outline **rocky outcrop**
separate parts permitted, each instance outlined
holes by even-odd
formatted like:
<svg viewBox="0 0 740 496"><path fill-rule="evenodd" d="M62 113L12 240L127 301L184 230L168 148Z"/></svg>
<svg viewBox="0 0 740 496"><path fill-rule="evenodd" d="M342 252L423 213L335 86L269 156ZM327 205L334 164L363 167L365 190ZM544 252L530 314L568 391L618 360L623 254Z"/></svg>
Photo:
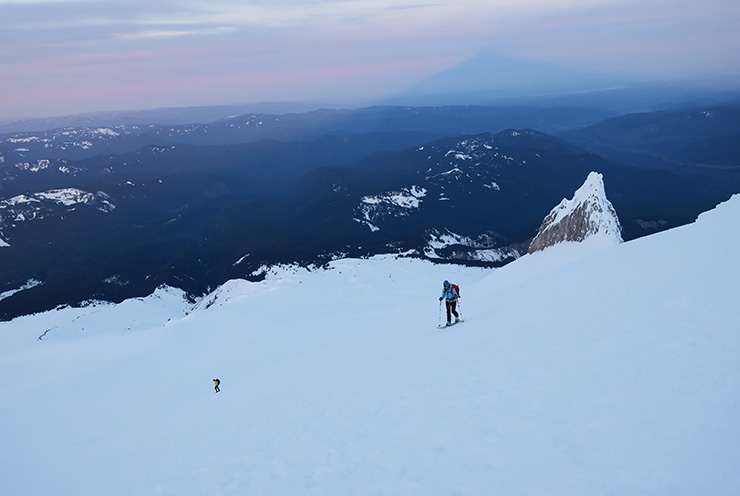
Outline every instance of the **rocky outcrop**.
<svg viewBox="0 0 740 496"><path fill-rule="evenodd" d="M565 241L580 242L592 236L602 236L613 239L616 244L622 242L621 227L615 209L606 197L602 174L591 172L583 185L575 193L571 200L565 199L556 207L549 214L544 220L537 235L531 243L528 252L533 253Z"/></svg>

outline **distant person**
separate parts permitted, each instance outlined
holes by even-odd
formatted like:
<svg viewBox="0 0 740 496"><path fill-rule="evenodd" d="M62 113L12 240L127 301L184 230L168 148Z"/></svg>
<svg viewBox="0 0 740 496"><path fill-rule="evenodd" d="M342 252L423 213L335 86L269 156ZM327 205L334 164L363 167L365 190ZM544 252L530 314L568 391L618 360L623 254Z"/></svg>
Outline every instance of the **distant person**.
<svg viewBox="0 0 740 496"><path fill-rule="evenodd" d="M216 393L220 392L220 387L219 389L220 381L217 377L216 379L213 379L213 381L215 384L215 391Z"/></svg>
<svg viewBox="0 0 740 496"><path fill-rule="evenodd" d="M456 309L457 303L459 296L459 287L446 280L443 283L443 291L442 295L439 299L439 301L445 300L447 319L446 326L454 325L451 321L451 313L455 316L455 323L460 322L459 315Z"/></svg>

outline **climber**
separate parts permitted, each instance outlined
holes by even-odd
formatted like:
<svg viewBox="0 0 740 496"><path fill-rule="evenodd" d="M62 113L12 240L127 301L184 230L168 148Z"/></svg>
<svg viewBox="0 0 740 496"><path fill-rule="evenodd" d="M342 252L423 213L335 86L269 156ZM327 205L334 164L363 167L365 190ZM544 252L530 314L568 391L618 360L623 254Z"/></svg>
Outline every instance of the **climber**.
<svg viewBox="0 0 740 496"><path fill-rule="evenodd" d="M451 313L455 316L455 323L460 322L459 315L456 309L457 303L459 296L459 286L452 284L449 281L445 280L443 284L443 292L441 297L439 298L440 302L444 299L446 304L447 316L447 321L446 325L449 326L453 324L451 321Z"/></svg>

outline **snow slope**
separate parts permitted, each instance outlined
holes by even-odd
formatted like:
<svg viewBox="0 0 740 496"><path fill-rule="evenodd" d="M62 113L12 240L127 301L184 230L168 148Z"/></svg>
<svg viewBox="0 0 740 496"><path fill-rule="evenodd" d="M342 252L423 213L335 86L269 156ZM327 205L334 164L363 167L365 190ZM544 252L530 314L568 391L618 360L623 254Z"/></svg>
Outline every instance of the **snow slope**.
<svg viewBox="0 0 740 496"><path fill-rule="evenodd" d="M737 220L740 216L740 195L689 225L619 245L600 243L598 236L581 243L562 243L493 271L390 258L336 261L330 271L276 268L263 283L231 282L190 310L176 291L162 290L150 298L81 309L69 309L21 318L0 325L0 493L15 496L44 495L447 494L558 495L728 495L740 492L740 308ZM442 279L460 283L465 324L442 331L437 330ZM221 393L214 394L212 378L221 378Z"/></svg>

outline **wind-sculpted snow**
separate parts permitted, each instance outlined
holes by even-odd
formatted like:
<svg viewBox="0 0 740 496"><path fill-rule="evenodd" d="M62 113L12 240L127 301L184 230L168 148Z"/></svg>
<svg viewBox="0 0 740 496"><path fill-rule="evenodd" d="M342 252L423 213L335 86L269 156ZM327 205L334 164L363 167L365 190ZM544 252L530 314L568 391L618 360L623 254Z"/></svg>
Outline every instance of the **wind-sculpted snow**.
<svg viewBox="0 0 740 496"><path fill-rule="evenodd" d="M740 219L740 195L688 225L621 244L604 245L597 236L527 255L501 269L477 269L391 257L334 261L324 268L270 268L262 282L230 281L193 306L181 292L163 288L149 298L42 313L0 323L0 483L4 495L91 495L174 494L181 496L261 494L396 494L731 495L740 487L740 405L737 400L740 369L738 229L727 229ZM436 330L443 308L438 300L445 279L460 285L465 323L443 331ZM215 394L212 379L221 379L220 392Z"/></svg>

